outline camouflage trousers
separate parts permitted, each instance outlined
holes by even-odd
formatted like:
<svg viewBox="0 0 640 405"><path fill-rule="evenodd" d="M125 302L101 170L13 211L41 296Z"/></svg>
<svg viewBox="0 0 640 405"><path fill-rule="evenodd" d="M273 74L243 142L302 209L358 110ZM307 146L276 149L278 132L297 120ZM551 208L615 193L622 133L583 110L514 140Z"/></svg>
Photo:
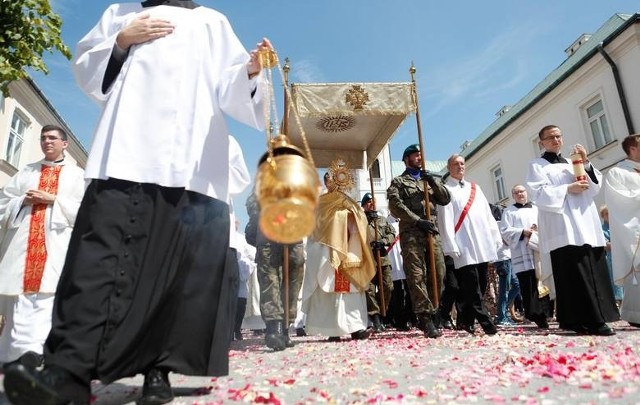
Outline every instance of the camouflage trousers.
<svg viewBox="0 0 640 405"><path fill-rule="evenodd" d="M257 275L260 288L260 304L261 316L264 321L284 321L284 311L285 287L283 267L284 259L284 247L288 246L288 308L289 320L293 321L297 314L297 302L303 279L304 267L304 253L302 244L284 245L268 242L264 244L259 244L256 251Z"/></svg>
<svg viewBox="0 0 640 405"><path fill-rule="evenodd" d="M373 278L366 293L367 309L368 315L381 314L380 296L379 289L379 277L377 271L377 265L376 267L376 273ZM386 315L392 295L393 287L393 282L391 274L391 265L381 266L383 282L382 291L385 305L384 312Z"/></svg>
<svg viewBox="0 0 640 405"><path fill-rule="evenodd" d="M426 236L422 231L417 232L405 231L400 234L401 253L403 260L403 268L405 272L410 296L415 314L427 313L428 314L434 314L435 310L431 299L434 295L432 284L431 274L429 274L429 259ZM435 265L439 294L445 269L444 257L442 253L440 241L438 237L434 237L433 241L435 261Z"/></svg>

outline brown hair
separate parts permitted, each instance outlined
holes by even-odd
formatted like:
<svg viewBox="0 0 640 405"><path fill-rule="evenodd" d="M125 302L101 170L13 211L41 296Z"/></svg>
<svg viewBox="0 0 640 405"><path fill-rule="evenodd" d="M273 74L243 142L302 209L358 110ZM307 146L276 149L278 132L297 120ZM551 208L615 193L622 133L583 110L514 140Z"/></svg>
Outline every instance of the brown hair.
<svg viewBox="0 0 640 405"><path fill-rule="evenodd" d="M544 126L538 133L539 139L542 139L546 131L551 129L558 128L558 129L560 128L556 125L546 125L548 126Z"/></svg>
<svg viewBox="0 0 640 405"><path fill-rule="evenodd" d="M42 127L41 131L41 135L47 132L53 131L57 131L62 140L67 141L68 137L66 131L62 128L56 125L46 125Z"/></svg>
<svg viewBox="0 0 640 405"><path fill-rule="evenodd" d="M640 134L633 134L624 138L624 139L622 143L622 148L627 156L630 154L630 148L633 146L637 147L640 146Z"/></svg>

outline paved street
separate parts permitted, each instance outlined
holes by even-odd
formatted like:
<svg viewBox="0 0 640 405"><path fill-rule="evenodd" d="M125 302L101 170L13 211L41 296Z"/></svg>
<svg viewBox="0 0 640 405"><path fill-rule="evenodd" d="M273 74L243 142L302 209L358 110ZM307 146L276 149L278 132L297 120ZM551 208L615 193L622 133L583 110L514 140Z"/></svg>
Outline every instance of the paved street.
<svg viewBox="0 0 640 405"><path fill-rule="evenodd" d="M176 393L174 404L213 404L246 403L285 404L329 403L345 404L412 403L459 404L475 403L570 404L592 404L599 403L640 404L640 330L627 326L625 321L613 325L619 333L610 337L577 336L572 333L559 331L554 323L549 334L542 334L530 325L502 330L497 336L485 336L478 330L475 338L464 332L446 331L442 339L427 340L416 330L409 332L386 331L366 341L353 341L346 339L339 343L330 343L319 337L293 338L298 344L292 349L274 353L265 348L261 337L255 337L248 331L243 341L233 343L231 354L231 375L223 378L188 377L172 374L171 381ZM121 380L109 386L97 384L93 387L96 405L116 405L133 403L140 394L141 377ZM0 404L8 404L4 391L0 390Z"/></svg>

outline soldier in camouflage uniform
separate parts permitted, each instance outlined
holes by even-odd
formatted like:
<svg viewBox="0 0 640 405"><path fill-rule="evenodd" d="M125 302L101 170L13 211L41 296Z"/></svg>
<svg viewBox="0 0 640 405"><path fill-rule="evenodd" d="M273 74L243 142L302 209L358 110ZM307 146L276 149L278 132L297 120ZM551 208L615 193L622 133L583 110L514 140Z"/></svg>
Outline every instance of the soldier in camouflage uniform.
<svg viewBox="0 0 640 405"><path fill-rule="evenodd" d="M430 203L434 204L445 205L450 202L450 195L447 189L427 172L421 170L422 159L420 150L418 145L411 145L403 152L403 158L406 168L405 172L392 180L391 184L387 191L387 195L389 202L389 209L393 216L399 219L400 239L404 270L406 275L413 308L418 320L418 327L430 338L436 338L442 335L434 322L435 310L429 297L428 286L432 283L428 282L428 257L426 236L428 232L434 236L434 249L438 244L435 237L437 230L434 222L426 220L426 212L424 204L424 185L426 180L428 186ZM438 265L442 267L437 273L444 274L444 259L441 252L435 251L436 260L442 260ZM431 213L436 214L432 204Z"/></svg>
<svg viewBox="0 0 640 405"><path fill-rule="evenodd" d="M367 240L372 248L373 256L376 261L379 252L383 283L382 290L385 305L384 312L386 313L390 302L393 289L393 282L391 274L391 264L387 255L388 253L387 248L391 246L395 239L395 232L392 226L387 222L386 218L379 217L375 207L375 202L371 193L366 193L361 200L361 204L368 219ZM379 299L379 292L376 292L376 288L380 289L378 275L377 272L371 283L367 292L367 304L368 314L373 326L374 331L379 332L384 330L381 318L381 309ZM377 229L377 240L376 237L376 227Z"/></svg>
<svg viewBox="0 0 640 405"><path fill-rule="evenodd" d="M257 223L259 219L260 207L253 192L246 201L246 208L250 219L245 232L255 233L255 235L246 235L247 240L255 239L256 252L257 274L260 290L260 312L266 326L265 341L266 346L276 351L280 351L288 347L293 347L293 343L288 334L289 325L284 325L284 275L283 271L284 247L288 246L289 260L288 301L289 320L296 319L298 297L302 285L304 268L304 248L302 242L286 245L270 241L261 233Z"/></svg>

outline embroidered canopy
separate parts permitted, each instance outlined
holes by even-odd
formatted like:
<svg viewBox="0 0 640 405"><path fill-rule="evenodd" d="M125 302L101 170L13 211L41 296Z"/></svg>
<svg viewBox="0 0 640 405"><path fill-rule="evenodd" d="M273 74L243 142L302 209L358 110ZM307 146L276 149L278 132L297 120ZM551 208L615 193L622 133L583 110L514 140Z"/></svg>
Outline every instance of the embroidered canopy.
<svg viewBox="0 0 640 405"><path fill-rule="evenodd" d="M315 165L319 168L327 168L337 157L341 157L353 168L368 168L374 161L409 114L416 111L416 107L412 83L313 83L309 84L292 84L288 132L289 139L296 146L305 151L296 115L300 118L300 123L308 141Z"/></svg>

